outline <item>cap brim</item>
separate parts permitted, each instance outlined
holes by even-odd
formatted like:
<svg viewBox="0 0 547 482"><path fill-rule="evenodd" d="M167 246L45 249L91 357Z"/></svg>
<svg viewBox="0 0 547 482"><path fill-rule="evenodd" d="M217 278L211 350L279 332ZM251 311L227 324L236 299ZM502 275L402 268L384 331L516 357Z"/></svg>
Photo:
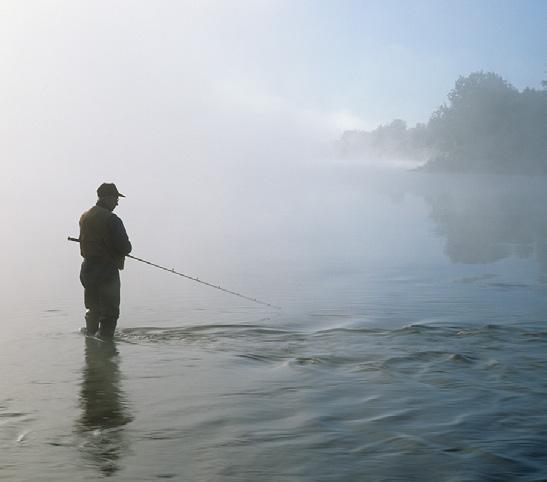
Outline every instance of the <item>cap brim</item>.
<svg viewBox="0 0 547 482"><path fill-rule="evenodd" d="M126 196L118 192L118 194L117 192L118 197L126 197Z"/></svg>

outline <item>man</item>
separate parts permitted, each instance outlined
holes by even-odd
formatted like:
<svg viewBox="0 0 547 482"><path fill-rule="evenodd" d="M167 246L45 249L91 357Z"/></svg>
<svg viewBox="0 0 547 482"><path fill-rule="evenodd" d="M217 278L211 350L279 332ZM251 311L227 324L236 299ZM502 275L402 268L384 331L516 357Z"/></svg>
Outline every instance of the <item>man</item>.
<svg viewBox="0 0 547 482"><path fill-rule="evenodd" d="M112 212L118 204L118 199L125 196L119 193L114 183L103 183L97 190L98 200L95 206L83 213L79 221L80 229L80 248L83 261L80 274L80 279L84 289L84 300L87 311L85 316L86 322L86 335L97 335L102 338L109 339L113 337L119 315L120 293L120 281L119 270L123 269L125 257L131 252L132 247L122 221Z"/></svg>

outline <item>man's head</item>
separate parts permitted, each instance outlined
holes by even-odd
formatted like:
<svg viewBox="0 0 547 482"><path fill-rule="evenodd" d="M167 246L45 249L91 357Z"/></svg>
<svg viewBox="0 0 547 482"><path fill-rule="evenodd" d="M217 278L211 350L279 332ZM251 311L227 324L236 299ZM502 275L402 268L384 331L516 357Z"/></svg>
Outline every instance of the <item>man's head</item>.
<svg viewBox="0 0 547 482"><path fill-rule="evenodd" d="M116 185L113 183L102 183L97 190L97 194L99 199L108 209L113 210L118 204L118 197L126 197L118 191Z"/></svg>

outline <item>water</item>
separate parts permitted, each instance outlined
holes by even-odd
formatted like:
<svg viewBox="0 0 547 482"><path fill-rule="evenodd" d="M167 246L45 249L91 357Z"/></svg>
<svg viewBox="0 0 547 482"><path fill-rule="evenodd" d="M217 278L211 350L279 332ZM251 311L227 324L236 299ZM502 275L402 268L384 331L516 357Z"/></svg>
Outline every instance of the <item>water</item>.
<svg viewBox="0 0 547 482"><path fill-rule="evenodd" d="M1 392L0 402L0 480L182 480L219 481L538 480L547 479L547 326L545 179L489 177L477 178L387 174L370 181L370 176L350 169L314 180L316 188L303 191L275 209L269 198L259 203L268 220L239 208L233 231L225 231L221 250L199 276L283 306L281 311L245 302L132 261L123 274L122 318L114 346L81 336L78 331L82 322L81 291L76 278L78 257L65 246L50 249L67 260L51 266L52 283L38 269L30 287L15 283L3 313L4 336L0 339ZM199 265L201 258L191 258L205 245L188 247L173 266ZM131 215L129 206L124 217L129 230ZM247 228L252 218L257 231Z"/></svg>

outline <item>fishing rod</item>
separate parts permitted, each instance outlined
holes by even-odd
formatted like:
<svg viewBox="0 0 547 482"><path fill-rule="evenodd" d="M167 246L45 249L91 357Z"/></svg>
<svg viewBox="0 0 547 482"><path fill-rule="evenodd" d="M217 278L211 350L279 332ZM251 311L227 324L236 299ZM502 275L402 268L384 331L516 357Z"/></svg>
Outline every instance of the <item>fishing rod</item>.
<svg viewBox="0 0 547 482"><path fill-rule="evenodd" d="M175 271L173 268L171 269L165 267L151 262L138 257L127 254L126 256L137 261L141 262L168 272L216 289L239 297L253 302L277 309L281 309L281 307L242 294L222 287L222 286L213 284L199 279L198 277L194 277L186 274ZM80 242L79 238L69 237L67 239L74 242Z"/></svg>

